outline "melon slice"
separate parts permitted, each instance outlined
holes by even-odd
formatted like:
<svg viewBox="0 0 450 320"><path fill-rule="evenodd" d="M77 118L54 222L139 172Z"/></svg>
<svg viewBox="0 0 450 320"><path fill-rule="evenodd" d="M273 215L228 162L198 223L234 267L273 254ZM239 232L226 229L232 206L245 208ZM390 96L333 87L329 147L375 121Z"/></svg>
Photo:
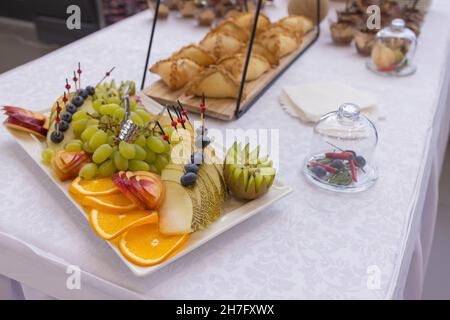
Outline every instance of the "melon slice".
<svg viewBox="0 0 450 320"><path fill-rule="evenodd" d="M188 233L192 232L191 224L193 216L193 206L191 198L187 190L178 183L171 181L165 181L166 185L166 193L165 200L159 210L159 224L160 232L167 235L172 235Z"/></svg>

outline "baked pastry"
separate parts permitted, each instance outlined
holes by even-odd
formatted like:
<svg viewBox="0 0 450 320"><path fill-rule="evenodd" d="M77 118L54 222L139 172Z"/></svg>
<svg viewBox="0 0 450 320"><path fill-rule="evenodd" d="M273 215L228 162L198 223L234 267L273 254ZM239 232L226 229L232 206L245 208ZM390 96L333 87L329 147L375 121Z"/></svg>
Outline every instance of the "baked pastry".
<svg viewBox="0 0 450 320"><path fill-rule="evenodd" d="M212 64L214 64L216 61L215 57L197 45L193 44L191 44L180 49L180 50L173 54L171 58L174 59L184 58L189 59L201 66L206 66Z"/></svg>
<svg viewBox="0 0 450 320"><path fill-rule="evenodd" d="M287 28L295 31L300 33L304 35L305 34L312 30L314 27L313 21L306 17L302 16L297 16L293 15L280 19L278 23Z"/></svg>
<svg viewBox="0 0 450 320"><path fill-rule="evenodd" d="M270 65L266 58L258 54L252 53L250 59L247 71L246 81L250 81L255 80L258 78L270 69ZM245 65L246 55L245 53L238 53L228 57L223 58L217 63L224 67L234 76L236 80L241 81L244 65Z"/></svg>
<svg viewBox="0 0 450 320"><path fill-rule="evenodd" d="M187 86L186 95L202 96L204 94L208 98L237 98L239 93L240 84L228 70L221 66L209 66L196 76L194 78Z"/></svg>
<svg viewBox="0 0 450 320"><path fill-rule="evenodd" d="M225 56L231 55L239 51L243 47L243 42L230 33L226 32L218 32L210 31L200 43L199 46L210 53L216 58L218 59Z"/></svg>
<svg viewBox="0 0 450 320"><path fill-rule="evenodd" d="M186 85L189 81L191 79L201 71L202 67L193 61L189 59L183 58L178 59L170 59L162 60L153 65L150 69L151 72L159 75L165 84L172 90L176 90L181 88Z"/></svg>
<svg viewBox="0 0 450 320"><path fill-rule="evenodd" d="M231 34L236 38L240 40L245 42L248 41L249 37L249 32L245 29L236 24L232 19L227 19L218 24L218 25L211 30L213 32L220 32L228 34Z"/></svg>
<svg viewBox="0 0 450 320"><path fill-rule="evenodd" d="M268 61L270 65L275 65L275 66L279 64L279 58L259 41L255 40L252 47L252 54L254 53L264 57ZM240 52L247 53L248 47L244 47Z"/></svg>
<svg viewBox="0 0 450 320"><path fill-rule="evenodd" d="M292 36L295 37L296 41L300 43L302 38L303 38L303 29L293 28L284 27L283 25L279 23L275 23L274 25L273 23L265 33L266 34L273 33L279 33L283 34L288 33Z"/></svg>
<svg viewBox="0 0 450 320"><path fill-rule="evenodd" d="M278 26L277 28L270 29L259 36L258 40L274 54L280 58L289 54L296 50L299 46L302 40L303 39L299 38L291 31L289 29Z"/></svg>
<svg viewBox="0 0 450 320"><path fill-rule="evenodd" d="M247 12L236 16L233 20L237 25L246 30L250 32L252 31L252 30L255 14L254 12ZM268 29L271 23L269 18L265 15L264 14L260 14L258 20L256 31L258 33L263 32Z"/></svg>

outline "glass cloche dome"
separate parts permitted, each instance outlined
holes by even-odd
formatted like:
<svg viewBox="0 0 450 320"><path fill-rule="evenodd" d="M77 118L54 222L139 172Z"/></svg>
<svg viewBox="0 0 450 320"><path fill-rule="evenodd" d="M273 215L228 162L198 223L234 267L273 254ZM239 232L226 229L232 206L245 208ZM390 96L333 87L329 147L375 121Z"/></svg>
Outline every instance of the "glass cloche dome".
<svg viewBox="0 0 450 320"><path fill-rule="evenodd" d="M415 54L417 43L417 38L415 33L405 26L405 21L401 19L394 19L391 23L391 25L383 29L377 33L376 40L372 51L371 58L367 63L367 67L372 71L381 75L397 77L410 75L416 72L416 68L412 63Z"/></svg>
<svg viewBox="0 0 450 320"><path fill-rule="evenodd" d="M367 117L360 113L359 107L349 102L339 107L339 110L324 115L314 128L310 149L304 165L304 172L307 178L316 185L329 190L341 192L357 192L366 190L374 184L377 178L377 171L374 162L374 156L378 141L378 135L375 126Z"/></svg>

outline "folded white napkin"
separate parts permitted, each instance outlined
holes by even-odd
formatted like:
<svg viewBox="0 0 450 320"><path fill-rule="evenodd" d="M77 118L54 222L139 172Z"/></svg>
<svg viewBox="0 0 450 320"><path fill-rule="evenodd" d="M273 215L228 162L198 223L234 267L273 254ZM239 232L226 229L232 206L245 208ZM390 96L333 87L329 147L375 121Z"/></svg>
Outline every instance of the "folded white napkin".
<svg viewBox="0 0 450 320"><path fill-rule="evenodd" d="M292 116L299 118L305 122L316 122L324 115L330 112L337 110L341 104L350 102L358 105L363 113L373 120L379 120L384 117L379 111L377 107L378 101L376 97L370 93L362 91L341 83L335 82L321 82L295 86L288 86L284 87L280 96L280 101L282 108Z"/></svg>

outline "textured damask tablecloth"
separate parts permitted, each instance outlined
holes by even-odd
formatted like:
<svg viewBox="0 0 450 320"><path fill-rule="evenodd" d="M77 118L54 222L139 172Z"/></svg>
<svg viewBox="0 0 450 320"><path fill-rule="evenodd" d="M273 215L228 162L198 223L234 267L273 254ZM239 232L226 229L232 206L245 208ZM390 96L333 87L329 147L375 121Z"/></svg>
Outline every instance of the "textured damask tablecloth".
<svg viewBox="0 0 450 320"><path fill-rule="evenodd" d="M145 278L136 278L116 256L106 243L95 235L86 221L4 130L0 127L0 275L0 288L12 290L6 276L56 298L185 298L208 299L223 298L336 298L402 298L412 257L417 267L410 273L413 296L420 291L420 277L427 259L423 255L422 236L427 242L432 234L436 186L448 131L448 113L445 107L448 90L447 74L449 57L450 23L450 2L443 0L435 0L420 37L417 59L418 71L416 75L401 79L382 78L367 71L363 60L352 47L337 47L331 44L327 21L323 25L323 33L318 43L292 66L257 102L248 114L234 122L207 120L210 128L267 128L280 130L280 164L278 178L295 189L291 194L254 217L213 240L167 267ZM379 180L372 190L356 195L340 195L323 192L308 184L301 173L301 166L309 145L311 128L286 114L277 103L282 86L315 82L320 80L341 82L372 92L381 98L380 108L388 119L377 124L380 137L378 153ZM140 84L152 14L144 12L0 76L0 100L2 104L10 104L40 110L49 107L62 92L65 78L70 76L79 60L83 67L82 81L83 85L96 83L110 66L115 66L114 79L133 79ZM170 20L159 22L152 60L164 57L182 45L201 38L205 31L192 20L182 20L171 15ZM66 289L66 265L78 265L82 271L81 290ZM284 15L284 1L276 1L278 6L268 11L274 18ZM424 237L421 232L424 225L430 226Z"/></svg>

